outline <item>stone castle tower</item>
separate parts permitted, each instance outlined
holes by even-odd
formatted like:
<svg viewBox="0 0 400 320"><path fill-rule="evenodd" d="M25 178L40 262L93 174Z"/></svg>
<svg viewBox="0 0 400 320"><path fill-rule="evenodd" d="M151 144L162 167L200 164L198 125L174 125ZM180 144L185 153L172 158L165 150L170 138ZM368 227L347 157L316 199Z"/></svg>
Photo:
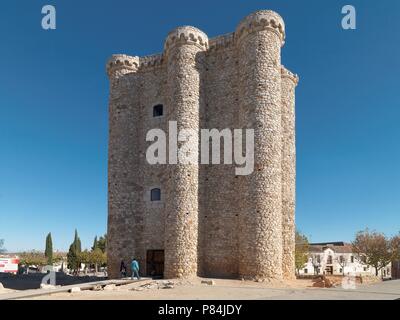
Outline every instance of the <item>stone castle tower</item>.
<svg viewBox="0 0 400 320"><path fill-rule="evenodd" d="M142 275L164 275L165 279L196 276L239 277L254 279L289 279L294 277L295 213L295 88L299 79L281 64L281 51L285 38L284 20L275 12L264 10L253 13L240 22L235 32L210 39L199 29L187 26L177 28L168 34L162 54L143 57L114 55L106 65L110 82L109 127L109 188L108 253L110 277L118 277L121 259L128 263L134 256L139 261ZM253 128L255 137L254 172L246 176L235 175L234 165L149 164L146 159L146 134L150 129L159 128L168 133L168 121L177 121L178 130L185 128L197 129L210 128L222 129Z"/></svg>

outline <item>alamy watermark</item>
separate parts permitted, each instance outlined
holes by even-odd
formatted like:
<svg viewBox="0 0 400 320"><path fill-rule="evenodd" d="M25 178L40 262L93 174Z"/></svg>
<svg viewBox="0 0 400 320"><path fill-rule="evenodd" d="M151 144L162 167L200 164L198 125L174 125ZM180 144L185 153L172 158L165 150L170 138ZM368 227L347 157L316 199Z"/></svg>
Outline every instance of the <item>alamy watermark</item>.
<svg viewBox="0 0 400 320"><path fill-rule="evenodd" d="M342 288L346 290L355 290L356 288L356 275L353 273L349 273L347 276L343 277L342 282Z"/></svg>
<svg viewBox="0 0 400 320"><path fill-rule="evenodd" d="M56 28L56 10L54 6L52 5L46 5L42 7L42 9L41 13L45 15L46 16L43 16L41 23L42 28L45 30L55 30Z"/></svg>
<svg viewBox="0 0 400 320"><path fill-rule="evenodd" d="M48 285L53 287L56 286L56 272L51 269L54 268L50 265L49 265L45 267L48 271L48 273L42 278L41 285L44 286Z"/></svg>
<svg viewBox="0 0 400 320"><path fill-rule="evenodd" d="M345 15L342 19L342 22L341 22L343 30L350 30L348 29L355 30L356 28L356 10L354 6L350 5L344 5L342 9L342 14L346 14Z"/></svg>
<svg viewBox="0 0 400 320"><path fill-rule="evenodd" d="M169 121L168 128L168 144L167 141L167 134L161 129L153 129L149 130L146 136L146 141L154 142L147 148L146 155L146 159L149 164L190 164L199 165L199 159L201 164L221 164L221 151L223 151L222 164L236 164L235 171L236 175L250 175L254 170L254 129L224 129L220 131L217 129L200 129L200 144L199 141L199 131L192 129L183 129L178 132L177 121ZM223 150L221 148L221 138L223 142ZM245 146L242 145L245 139ZM200 158L199 155L199 145L200 147ZM167 147L168 149L168 160L167 157ZM211 163L210 160L210 150L211 152Z"/></svg>

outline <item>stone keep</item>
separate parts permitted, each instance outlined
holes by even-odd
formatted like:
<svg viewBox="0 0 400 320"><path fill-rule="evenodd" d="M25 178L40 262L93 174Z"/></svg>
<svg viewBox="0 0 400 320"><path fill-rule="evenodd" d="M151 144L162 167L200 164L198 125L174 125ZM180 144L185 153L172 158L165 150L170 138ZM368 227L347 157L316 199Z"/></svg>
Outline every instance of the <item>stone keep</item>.
<svg viewBox="0 0 400 320"><path fill-rule="evenodd" d="M240 22L235 32L209 39L206 34L194 27L179 27L168 34L162 54L143 57L114 55L107 64L107 72L110 80L109 131L109 169L108 262L110 278L119 277L120 260L128 262L134 257L138 259L142 274L149 273L148 250L160 250L164 252L164 278L185 278L193 276L236 277L259 280L268 279L294 279L295 217L295 88L299 79L281 64L281 51L285 38L284 20L274 11L262 10L250 15ZM151 142L146 142L146 134L150 129L159 128L168 133L168 121L177 121L178 130L188 128L199 130L203 128L230 129L251 128L255 130L254 172L246 176L235 176L234 165L149 164L146 159L146 151ZM150 193L153 188L161 189L161 201L151 201ZM153 117L153 106L163 104L163 116Z"/></svg>

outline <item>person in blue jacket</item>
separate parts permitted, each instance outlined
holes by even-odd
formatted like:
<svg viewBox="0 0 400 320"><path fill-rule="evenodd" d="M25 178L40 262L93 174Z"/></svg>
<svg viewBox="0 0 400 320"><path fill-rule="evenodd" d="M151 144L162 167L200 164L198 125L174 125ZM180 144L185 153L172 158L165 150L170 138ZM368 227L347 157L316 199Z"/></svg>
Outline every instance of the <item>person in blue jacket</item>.
<svg viewBox="0 0 400 320"><path fill-rule="evenodd" d="M135 258L134 257L131 263L132 277L133 280L135 276L138 280L140 280L139 271L139 264Z"/></svg>

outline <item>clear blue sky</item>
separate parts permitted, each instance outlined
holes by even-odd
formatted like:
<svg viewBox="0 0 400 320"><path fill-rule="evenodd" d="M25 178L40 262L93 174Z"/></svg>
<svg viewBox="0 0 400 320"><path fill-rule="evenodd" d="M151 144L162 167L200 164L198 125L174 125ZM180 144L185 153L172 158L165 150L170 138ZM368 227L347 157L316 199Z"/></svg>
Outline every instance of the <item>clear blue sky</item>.
<svg viewBox="0 0 400 320"><path fill-rule="evenodd" d="M302 77L297 92L297 226L314 241L351 240L355 232L366 227L380 230L390 235L400 231L400 80L400 4L399 0L367 1L353 0L231 1L130 1L126 0L96 1L15 0L1 2L0 13L0 234L8 250L43 249L46 234L51 231L55 248L66 250L72 240L75 227L79 231L84 247L90 247L95 236L106 232L107 212L107 111L108 83L105 71L106 61L113 52L140 55L161 52L166 33L178 25L195 25L211 36L233 31L241 18L258 9L274 9L285 18L287 29L287 42L283 50L283 63ZM57 10L57 31L44 31L41 27L41 7L46 4L55 5ZM341 7L350 3L357 8L357 30L347 32L341 28Z"/></svg>

